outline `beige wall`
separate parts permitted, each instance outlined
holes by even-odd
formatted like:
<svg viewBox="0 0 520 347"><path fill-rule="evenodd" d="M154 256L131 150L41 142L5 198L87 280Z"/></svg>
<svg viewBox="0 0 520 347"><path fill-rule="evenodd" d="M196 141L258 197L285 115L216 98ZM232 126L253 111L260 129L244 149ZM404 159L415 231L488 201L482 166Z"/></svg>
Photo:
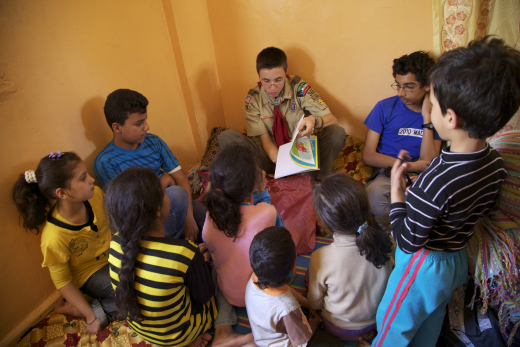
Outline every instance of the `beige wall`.
<svg viewBox="0 0 520 347"><path fill-rule="evenodd" d="M48 272L40 266L39 236L27 234L19 227L15 208L10 200L10 189L17 176L25 170L35 168L40 158L52 151L74 150L85 160L91 172L94 157L112 137L104 119L102 108L106 95L117 88L135 89L147 96L150 102L148 112L151 131L164 139L186 169L199 160L212 127L225 125L239 130L243 128L242 104L247 92L258 81L254 63L256 55L263 48L273 45L284 49L289 57L289 73L301 75L321 94L348 133L364 139L366 130L361 123L378 99L393 95L391 69L392 58L421 49L432 50L432 15L430 2L425 0L378 0L359 2L339 0L315 1L163 0L159 1L99 0L80 1L50 0L43 2L27 0L2 0L0 6L0 107L3 169L0 174L0 205L3 241L0 245L0 263L4 264L0 273L3 283L0 287L0 340L54 291Z"/></svg>
<svg viewBox="0 0 520 347"><path fill-rule="evenodd" d="M430 1L396 0L347 1L341 0L316 1L310 0L272 0L258 1L220 0L207 2L213 35L227 126L240 130L244 128L242 105L248 91L258 80L255 65L256 56L264 47L275 46L284 50L288 56L289 74L296 74L303 78L319 93L349 134L363 139L366 135L366 128L362 124L366 116L378 100L396 94L389 86L393 81L391 66L394 58L418 50L432 51L433 47L432 32L432 10Z"/></svg>

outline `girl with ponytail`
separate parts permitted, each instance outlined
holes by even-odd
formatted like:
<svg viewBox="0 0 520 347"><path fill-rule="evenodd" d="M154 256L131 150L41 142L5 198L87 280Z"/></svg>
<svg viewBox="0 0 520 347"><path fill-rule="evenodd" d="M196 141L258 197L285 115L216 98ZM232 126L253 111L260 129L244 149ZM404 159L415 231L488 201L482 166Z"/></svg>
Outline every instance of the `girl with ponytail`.
<svg viewBox="0 0 520 347"><path fill-rule="evenodd" d="M20 175L13 188L12 197L17 207L25 229L41 235L41 248L43 255L42 267L48 267L54 284L66 301L59 304L56 308L56 312L86 318L86 328L91 333L96 333L110 322L117 311L109 273L108 260L108 251L111 238L111 232L108 220L105 215L102 190L94 186L94 180L88 173L85 163L73 152L54 152L41 159L36 171L29 170ZM89 303L82 294L86 294L95 300Z"/></svg>
<svg viewBox="0 0 520 347"><path fill-rule="evenodd" d="M115 233L110 244L110 272L115 290L115 295L119 318L126 319L132 330L151 343L163 346L205 346L212 338L206 331L211 328L217 314L217 304L214 296L215 288L207 265L199 249L192 241L166 238L163 223L168 217L170 209L170 202L162 187L159 179L151 169L140 167L130 167L118 175L107 185L105 202L107 211Z"/></svg>
<svg viewBox="0 0 520 347"><path fill-rule="evenodd" d="M202 233L203 239L212 257L217 276L217 282L218 288L231 305L245 307L245 290L247 283L253 272L249 259L249 248L253 238L257 233L270 226L284 226L274 206L270 205L270 194L265 188L265 173L260 168L259 160L254 152L246 146L235 144L226 147L220 151L214 159L210 167L211 190L204 195L203 202L208 210Z"/></svg>
<svg viewBox="0 0 520 347"><path fill-rule="evenodd" d="M383 296L393 265L390 255L392 250L392 243L389 235L378 226L371 212L367 196L361 184L346 174L333 174L314 187L313 199L316 215L325 227L326 231L333 236L333 242L329 245L318 249L311 256L308 275L308 300L311 307L320 313L326 331L344 340L357 340L358 336L368 339L374 336L377 308Z"/></svg>

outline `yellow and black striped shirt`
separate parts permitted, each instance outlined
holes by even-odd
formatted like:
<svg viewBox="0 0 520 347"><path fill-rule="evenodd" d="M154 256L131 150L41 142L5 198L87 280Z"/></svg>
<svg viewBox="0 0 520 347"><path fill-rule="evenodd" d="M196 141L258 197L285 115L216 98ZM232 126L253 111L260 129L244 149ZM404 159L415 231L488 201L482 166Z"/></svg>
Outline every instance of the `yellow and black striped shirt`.
<svg viewBox="0 0 520 347"><path fill-rule="evenodd" d="M215 289L209 270L203 258L196 245L189 241L166 238L149 237L141 242L142 252L138 254L134 267L135 275L135 282L134 286L140 306L140 310L143 320L137 321L127 320L132 330L148 341L161 346L185 346L211 327L217 314L217 305L214 297ZM109 259L112 284L115 291L119 283L119 271L121 267L122 250L119 237L114 234L110 246L110 255Z"/></svg>

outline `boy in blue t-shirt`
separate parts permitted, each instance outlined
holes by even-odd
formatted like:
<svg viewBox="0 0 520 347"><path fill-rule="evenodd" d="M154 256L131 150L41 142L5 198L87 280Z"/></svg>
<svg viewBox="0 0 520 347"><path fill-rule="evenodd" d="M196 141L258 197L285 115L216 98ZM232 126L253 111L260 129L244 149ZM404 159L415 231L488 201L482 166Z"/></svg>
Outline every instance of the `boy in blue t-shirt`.
<svg viewBox="0 0 520 347"><path fill-rule="evenodd" d="M420 172L424 171L432 159L439 154L440 140L432 125L430 116L431 106L428 94L430 88L428 78L428 70L433 66L434 61L426 52L418 51L394 60L393 67L393 75L396 81L391 87L397 91L397 96L392 97L379 101L364 122L368 129L363 152L363 162L374 167L374 173L367 184L366 189L370 204L372 213L377 216L388 216L390 203L390 169L401 148L409 151L410 161L407 172Z"/></svg>
<svg viewBox="0 0 520 347"><path fill-rule="evenodd" d="M407 190L404 175L410 164L407 160L407 152L402 150L392 166L391 179L391 198L390 215L393 236L398 246L395 258L395 268L390 277L376 316L378 334L372 346L435 346L439 335L445 314L445 308L455 289L467 281L468 267L465 248L473 233L473 228L480 218L491 210L497 198L500 186L507 174L501 156L487 144L486 139L502 128L520 107L520 52L506 46L502 40L487 37L482 40L470 42L467 48L458 48L443 54L431 71L431 119L440 136L451 142Z"/></svg>
<svg viewBox="0 0 520 347"><path fill-rule="evenodd" d="M139 93L128 89L119 89L108 95L104 108L105 117L113 132L113 139L95 158L94 167L96 178L104 185L122 171L133 166L139 166L151 168L159 177L166 194L170 200L170 216L164 223L166 235L173 238L183 238L196 241L205 221L206 208L199 202L191 200L191 186L178 161L163 140L157 136L148 133L147 113L148 99Z"/></svg>

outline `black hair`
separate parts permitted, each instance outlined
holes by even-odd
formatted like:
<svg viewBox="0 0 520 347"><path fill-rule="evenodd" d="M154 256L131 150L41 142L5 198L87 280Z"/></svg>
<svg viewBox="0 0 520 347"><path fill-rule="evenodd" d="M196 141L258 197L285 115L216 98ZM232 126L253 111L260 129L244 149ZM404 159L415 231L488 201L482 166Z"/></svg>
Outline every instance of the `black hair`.
<svg viewBox="0 0 520 347"><path fill-rule="evenodd" d="M283 227L272 226L265 229L260 232L253 238L249 251L249 255L251 266L258 280L255 284L261 289L266 289L267 287L278 288L282 286L288 282L290 272L296 258L296 246L289 231Z"/></svg>
<svg viewBox="0 0 520 347"><path fill-rule="evenodd" d="M159 179L151 169L142 167L132 167L123 171L110 181L106 187L105 204L113 230L117 230L123 254L121 258L121 266L119 272L119 284L115 292L115 299L119 317L123 319L129 318L136 321L141 319L139 303L134 291L134 282L135 276L134 267L138 254L142 251L141 242L153 230L158 218L158 212L163 204L164 192Z"/></svg>
<svg viewBox="0 0 520 347"><path fill-rule="evenodd" d="M505 125L520 107L520 52L506 45L503 40L487 36L483 39L471 41L467 48L461 47L447 52L442 55L432 69L430 77L435 97L439 103L442 114L446 114L448 109L452 109L461 120L461 129L468 132L470 138L484 139L494 134Z"/></svg>
<svg viewBox="0 0 520 347"><path fill-rule="evenodd" d="M356 244L360 253L377 268L381 268L390 258L391 248L392 243L389 235L378 226L373 215L370 211L370 207L367 195L362 185L351 177L345 174L334 174L327 177L319 184L314 187L313 194L314 207L317 215L324 225L329 233L339 233L351 235L356 235ZM367 222L366 228L358 234L358 229Z"/></svg>
<svg viewBox="0 0 520 347"><path fill-rule="evenodd" d="M422 51L418 51L412 53L408 55L404 55L397 59L393 59L393 77L395 78L397 74L400 75L405 75L411 73L415 75L416 79L420 84L420 87L424 87L429 85L428 73L431 68L434 64L434 59L429 56L427 52Z"/></svg>
<svg viewBox="0 0 520 347"><path fill-rule="evenodd" d="M260 166L260 162L255 152L245 145L237 144L233 144L222 149L215 157L210 167L210 172L211 190L204 195L203 200L204 205L207 207L210 217L217 229L223 231L227 237L237 238L236 234L241 221L241 211L240 206L252 192L256 181L260 178L261 173Z"/></svg>
<svg viewBox="0 0 520 347"><path fill-rule="evenodd" d="M285 53L281 49L274 47L269 47L264 49L257 55L256 64L257 73L259 73L261 69L270 69L282 67L286 73L288 66L287 63L287 58Z"/></svg>
<svg viewBox="0 0 520 347"><path fill-rule="evenodd" d="M66 189L70 187L70 181L73 177L73 171L82 160L75 152L63 152L61 157L53 159L49 156L43 157L40 161L35 172L37 183L27 183L25 173L21 173L12 190L12 198L19 212L20 216L23 221L23 226L26 231L33 231L37 234L39 234L41 226L45 224L47 215L49 209L57 198L55 194L57 188L64 188Z"/></svg>
<svg viewBox="0 0 520 347"><path fill-rule="evenodd" d="M135 113L143 114L147 112L148 101L147 98L140 93L129 89L118 89L108 95L104 107L104 113L110 129L115 122L123 126L129 115Z"/></svg>

